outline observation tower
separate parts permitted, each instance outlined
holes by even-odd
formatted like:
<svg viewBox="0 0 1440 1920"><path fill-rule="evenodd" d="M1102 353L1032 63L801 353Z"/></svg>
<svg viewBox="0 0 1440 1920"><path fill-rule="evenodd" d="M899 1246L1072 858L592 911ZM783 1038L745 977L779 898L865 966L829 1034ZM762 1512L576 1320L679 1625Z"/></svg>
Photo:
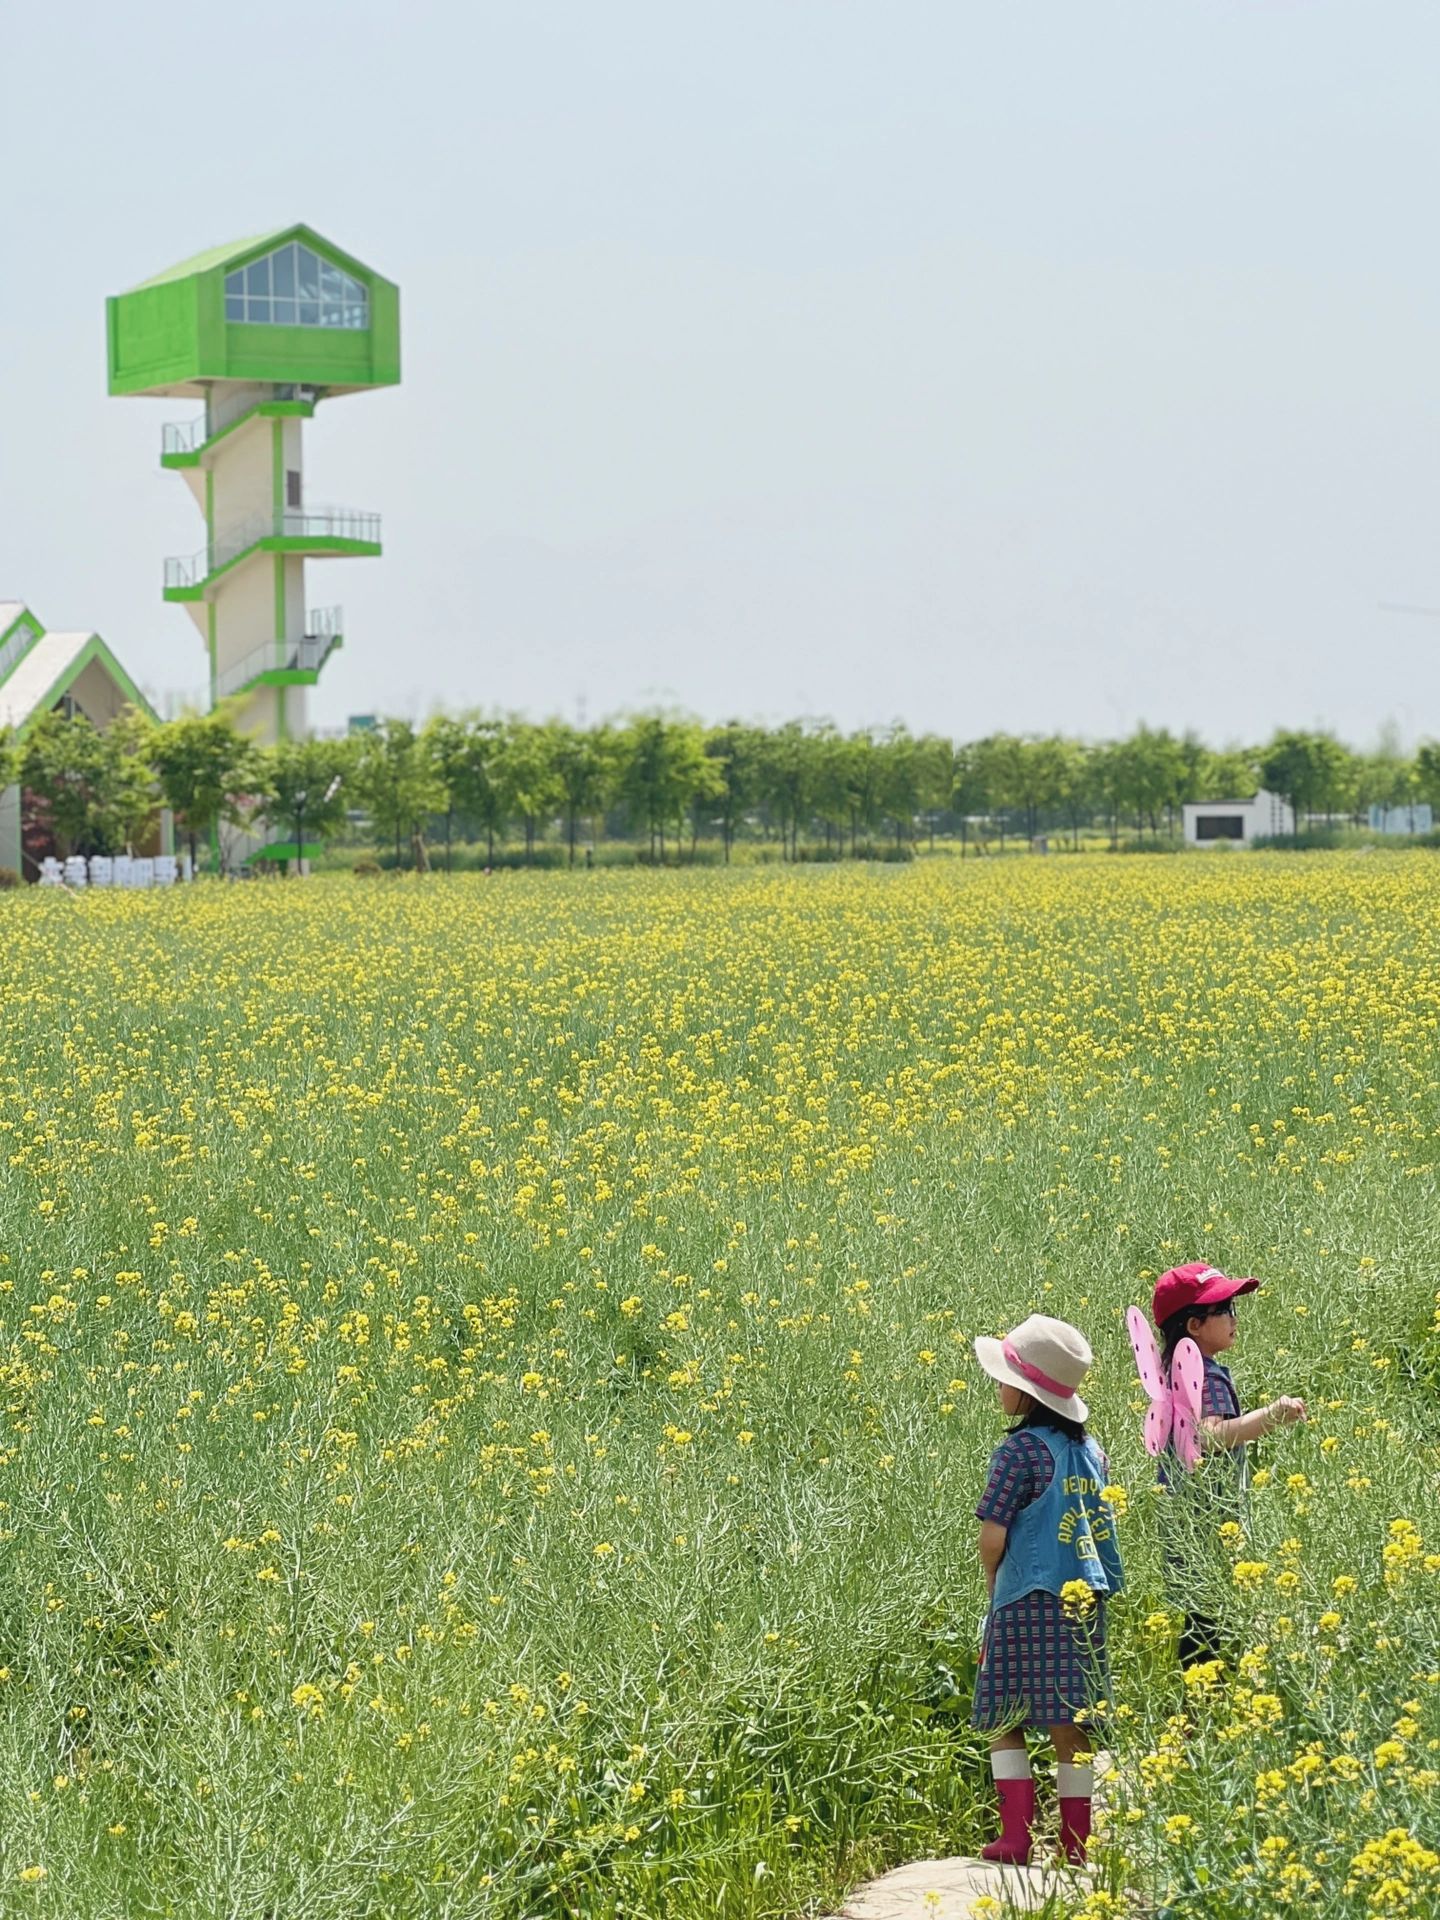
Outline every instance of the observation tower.
<svg viewBox="0 0 1440 1920"><path fill-rule="evenodd" d="M304 225L297 225L199 254L107 301L108 382L111 395L175 396L203 401L203 414L163 429L161 466L182 474L204 518L204 543L196 553L165 560L163 598L186 607L207 649L210 704L239 695L238 724L264 744L306 734L306 694L345 635L340 607L309 608L306 560L380 555L380 516L351 507L311 503L304 483L303 426L321 400L399 383L399 294L396 286Z"/></svg>

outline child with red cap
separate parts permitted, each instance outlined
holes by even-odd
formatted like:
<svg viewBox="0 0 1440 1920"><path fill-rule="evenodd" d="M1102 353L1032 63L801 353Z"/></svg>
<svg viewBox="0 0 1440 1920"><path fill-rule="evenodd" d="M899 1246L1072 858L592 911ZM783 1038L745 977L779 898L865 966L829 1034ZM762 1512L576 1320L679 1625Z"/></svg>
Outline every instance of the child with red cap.
<svg viewBox="0 0 1440 1920"><path fill-rule="evenodd" d="M1178 1343L1189 1337L1199 1349L1204 1364L1200 1424L1207 1452L1227 1454L1230 1473L1217 1486L1213 1466L1203 1465L1191 1479L1175 1471L1173 1453L1162 1457L1160 1478L1174 1496L1190 1495L1186 1522L1211 1537L1224 1518L1240 1519L1248 1476L1247 1445L1277 1428L1306 1418L1305 1401L1285 1395L1260 1408L1243 1413L1229 1369L1219 1357L1233 1346L1238 1334L1236 1300L1259 1289L1257 1278L1231 1278L1201 1261L1168 1270L1156 1281L1151 1312L1162 1339L1161 1366L1167 1379ZM1220 1637L1217 1621L1191 1604L1185 1558L1172 1521L1167 1563L1186 1615L1178 1646L1181 1665L1218 1657Z"/></svg>

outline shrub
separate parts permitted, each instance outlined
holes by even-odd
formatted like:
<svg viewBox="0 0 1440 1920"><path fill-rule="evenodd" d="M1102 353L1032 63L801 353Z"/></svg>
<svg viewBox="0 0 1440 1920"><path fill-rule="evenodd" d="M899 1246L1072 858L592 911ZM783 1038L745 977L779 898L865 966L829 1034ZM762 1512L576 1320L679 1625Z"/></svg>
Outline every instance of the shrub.
<svg viewBox="0 0 1440 1920"><path fill-rule="evenodd" d="M5 866L0 868L0 891L15 889L21 885L21 876L15 869Z"/></svg>
<svg viewBox="0 0 1440 1920"><path fill-rule="evenodd" d="M356 877L378 877L382 871L375 859L366 857L358 860L354 863L352 871Z"/></svg>
<svg viewBox="0 0 1440 1920"><path fill-rule="evenodd" d="M1361 844L1359 832L1347 835L1344 829L1329 826L1304 829L1293 835L1256 836L1250 844L1255 850L1276 851L1330 851L1347 844Z"/></svg>

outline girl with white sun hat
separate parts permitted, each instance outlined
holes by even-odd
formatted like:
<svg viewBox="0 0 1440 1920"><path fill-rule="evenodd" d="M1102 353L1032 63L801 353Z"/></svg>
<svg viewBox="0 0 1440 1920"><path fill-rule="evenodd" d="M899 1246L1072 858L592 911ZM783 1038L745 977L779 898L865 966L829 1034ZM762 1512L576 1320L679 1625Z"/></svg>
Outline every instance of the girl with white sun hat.
<svg viewBox="0 0 1440 1920"><path fill-rule="evenodd" d="M997 1383L1001 1408L1016 1421L991 1457L987 1484L978 1505L979 1551L990 1594L972 1717L973 1725L991 1732L991 1766L1000 1803L1002 1834L981 1850L987 1860L1028 1863L1035 1809L1035 1792L1024 1729L1043 1731L1056 1750L1062 1845L1069 1861L1084 1862L1090 1829L1093 1781L1086 1721L1108 1693L1105 1605L1123 1584L1113 1511L1101 1492L1109 1483L1108 1460L1084 1425L1089 1411L1078 1390L1094 1358L1083 1334L1065 1322L1035 1313L1003 1339L980 1337L973 1343L980 1366Z"/></svg>

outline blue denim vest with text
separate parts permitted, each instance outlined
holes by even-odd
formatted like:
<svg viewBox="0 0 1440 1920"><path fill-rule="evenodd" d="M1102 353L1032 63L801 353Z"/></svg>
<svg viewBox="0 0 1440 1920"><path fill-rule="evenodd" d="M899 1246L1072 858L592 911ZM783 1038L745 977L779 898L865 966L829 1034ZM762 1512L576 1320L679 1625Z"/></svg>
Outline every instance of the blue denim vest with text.
<svg viewBox="0 0 1440 1920"><path fill-rule="evenodd" d="M1115 1594L1124 1585L1113 1514L1100 1496L1106 1470L1100 1449L1092 1438L1076 1441L1057 1432L1034 1426L1027 1431L1043 1443L1055 1467L1048 1488L1019 1512L1008 1531L1005 1550L997 1571L992 1605L997 1609L1039 1589L1058 1596L1068 1581L1081 1580L1101 1595Z"/></svg>

